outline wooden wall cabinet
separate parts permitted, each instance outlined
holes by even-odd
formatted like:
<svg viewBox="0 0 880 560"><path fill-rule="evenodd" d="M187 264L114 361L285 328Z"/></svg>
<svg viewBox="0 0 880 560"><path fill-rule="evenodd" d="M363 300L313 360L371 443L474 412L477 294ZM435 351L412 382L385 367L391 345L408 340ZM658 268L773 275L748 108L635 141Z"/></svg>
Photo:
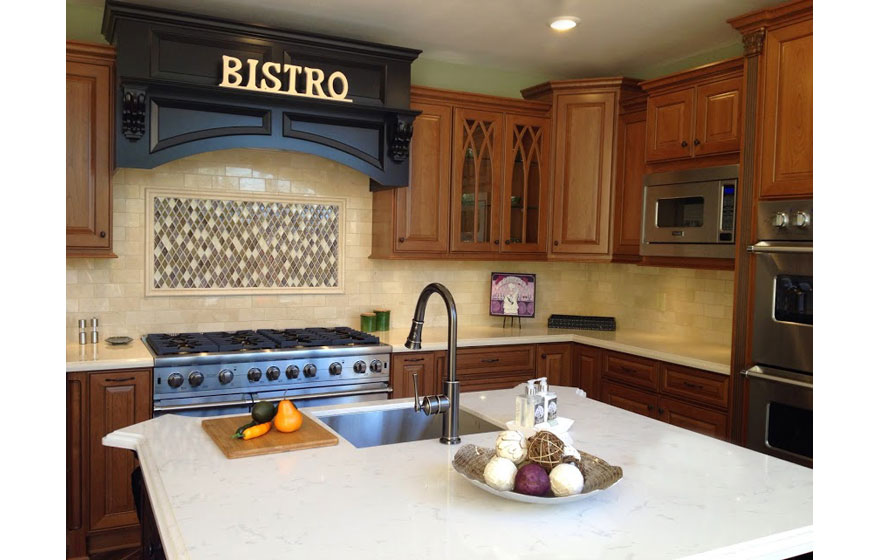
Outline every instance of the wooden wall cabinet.
<svg viewBox="0 0 880 560"><path fill-rule="evenodd" d="M633 98L631 103L624 105L618 123L617 168L614 197L613 260L617 262L638 262L641 239L643 204L644 178L646 166L645 157L646 125L645 96Z"/></svg>
<svg viewBox="0 0 880 560"><path fill-rule="evenodd" d="M374 192L372 258L389 258L504 260L546 259L549 208L550 121L548 117L549 104L414 86L411 91L411 108L423 111L415 120L411 149L411 183L409 187Z"/></svg>
<svg viewBox="0 0 880 560"><path fill-rule="evenodd" d="M656 162L684 159L739 152L742 126L743 90L742 57L711 64L655 79L642 82L641 87L648 94L646 114L646 162Z"/></svg>
<svg viewBox="0 0 880 560"><path fill-rule="evenodd" d="M118 370L117 371L67 373L67 558L82 558L97 553L139 546L140 530L132 493L130 476L136 465L134 455L131 451L106 447L100 441L107 433L150 418L152 409L152 370Z"/></svg>
<svg viewBox="0 0 880 560"><path fill-rule="evenodd" d="M112 250L112 193L111 178L113 166L113 112L115 93L115 51L114 47L68 41L66 53L66 239L68 257L115 257Z"/></svg>

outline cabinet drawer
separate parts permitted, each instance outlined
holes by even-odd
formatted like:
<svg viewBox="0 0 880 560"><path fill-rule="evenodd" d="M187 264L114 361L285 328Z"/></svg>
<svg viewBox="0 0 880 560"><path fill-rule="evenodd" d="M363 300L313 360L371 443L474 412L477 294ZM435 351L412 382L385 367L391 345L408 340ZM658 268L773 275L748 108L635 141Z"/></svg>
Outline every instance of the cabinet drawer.
<svg viewBox="0 0 880 560"><path fill-rule="evenodd" d="M610 352L606 352L604 357L602 377L647 388L656 391L659 385L659 367L657 362L650 360L627 355Z"/></svg>
<svg viewBox="0 0 880 560"><path fill-rule="evenodd" d="M659 402L661 419L670 424L706 435L727 440L727 415L723 413L688 404L674 399L660 398Z"/></svg>
<svg viewBox="0 0 880 560"><path fill-rule="evenodd" d="M531 373L508 374L474 375L460 379L460 392L466 392L496 390L505 389L510 389L533 378Z"/></svg>
<svg viewBox="0 0 880 560"><path fill-rule="evenodd" d="M658 402L658 397L654 394L605 381L603 381L601 388L601 401L607 404L645 416L652 418L657 418Z"/></svg>
<svg viewBox="0 0 880 560"><path fill-rule="evenodd" d="M480 373L527 372L534 376L535 370L535 345L514 345L513 346L493 347L459 348L457 354L457 373L465 376L469 374Z"/></svg>
<svg viewBox="0 0 880 560"><path fill-rule="evenodd" d="M730 377L681 366L667 364L662 364L661 392L668 395L681 397L702 403L723 408L728 408L729 385Z"/></svg>

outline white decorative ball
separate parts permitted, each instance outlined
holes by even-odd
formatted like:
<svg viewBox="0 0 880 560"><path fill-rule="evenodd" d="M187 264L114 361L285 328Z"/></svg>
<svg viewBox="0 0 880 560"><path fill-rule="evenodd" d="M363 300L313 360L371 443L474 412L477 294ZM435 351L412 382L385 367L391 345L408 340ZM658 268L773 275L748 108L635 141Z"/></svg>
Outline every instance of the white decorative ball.
<svg viewBox="0 0 880 560"><path fill-rule="evenodd" d="M484 469L483 475L485 483L494 488L500 491L509 491L513 489L517 468L513 461L505 458L496 456L491 459Z"/></svg>
<svg viewBox="0 0 880 560"><path fill-rule="evenodd" d="M496 455L510 460L517 464L525 460L527 455L527 446L525 437L520 432L513 430L501 431L496 439L495 446Z"/></svg>
<svg viewBox="0 0 880 560"><path fill-rule="evenodd" d="M560 497L578 494L583 491L584 483L584 479L579 469L574 465L567 463L562 463L553 468L549 475L551 487L554 496Z"/></svg>

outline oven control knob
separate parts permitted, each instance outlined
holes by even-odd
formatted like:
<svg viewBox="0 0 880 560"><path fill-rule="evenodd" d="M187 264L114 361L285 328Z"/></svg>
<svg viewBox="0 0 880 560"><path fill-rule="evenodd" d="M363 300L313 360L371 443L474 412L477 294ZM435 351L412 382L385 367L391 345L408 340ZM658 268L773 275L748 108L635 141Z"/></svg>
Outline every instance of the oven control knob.
<svg viewBox="0 0 880 560"><path fill-rule="evenodd" d="M799 211L795 214L793 222L796 227L803 228L808 227L810 220L810 216L807 212Z"/></svg>
<svg viewBox="0 0 880 560"><path fill-rule="evenodd" d="M192 387L196 387L201 385L204 380L204 376L201 372L197 371L192 371L188 377L189 383Z"/></svg>
<svg viewBox="0 0 880 560"><path fill-rule="evenodd" d="M229 383L233 380L234 376L233 372L228 369L224 369L219 372L218 378L220 383L224 385Z"/></svg>
<svg viewBox="0 0 880 560"><path fill-rule="evenodd" d="M305 377L315 377L317 372L317 367L313 364L306 364L303 369L303 370Z"/></svg>
<svg viewBox="0 0 880 560"><path fill-rule="evenodd" d="M378 360L373 360L370 365L370 371L373 373L381 373L382 371L383 365L382 361Z"/></svg>
<svg viewBox="0 0 880 560"><path fill-rule="evenodd" d="M262 371L258 368L252 368L248 370L247 376L248 380L252 382L256 382L260 380L262 376Z"/></svg>
<svg viewBox="0 0 880 560"><path fill-rule="evenodd" d="M784 212L777 212L771 219L771 223L774 227L779 228L785 228L788 224L789 220L788 215Z"/></svg>
<svg viewBox="0 0 880 560"><path fill-rule="evenodd" d="M175 373L170 374L167 379L167 383L170 387L175 388L179 388L183 384L184 380L183 375L177 372L173 372Z"/></svg>
<svg viewBox="0 0 880 560"><path fill-rule="evenodd" d="M280 369L275 366L270 366L266 371L266 375L268 379L272 381L277 380L280 376Z"/></svg>
<svg viewBox="0 0 880 560"><path fill-rule="evenodd" d="M366 362L361 360L355 363L353 367L355 373L362 374L366 372Z"/></svg>
<svg viewBox="0 0 880 560"><path fill-rule="evenodd" d="M299 377L300 370L298 366L294 365L291 365L286 368L286 377L289 379L294 379Z"/></svg>
<svg viewBox="0 0 880 560"><path fill-rule="evenodd" d="M330 374L333 375L340 375L342 372L342 368L343 370L342 364L338 362L335 362L330 365L329 370Z"/></svg>

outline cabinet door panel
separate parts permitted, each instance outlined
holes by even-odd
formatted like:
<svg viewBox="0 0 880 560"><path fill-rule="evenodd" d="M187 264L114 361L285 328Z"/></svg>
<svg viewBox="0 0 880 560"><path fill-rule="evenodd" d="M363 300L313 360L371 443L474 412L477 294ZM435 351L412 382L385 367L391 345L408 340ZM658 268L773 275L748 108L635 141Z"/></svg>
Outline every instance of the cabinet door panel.
<svg viewBox="0 0 880 560"><path fill-rule="evenodd" d="M417 252L443 253L448 250L449 240L450 160L452 109L448 106L413 102L412 109L423 111L415 120L411 144L410 185L406 188L395 189L394 209L395 229L395 251L404 252L410 251Z"/></svg>
<svg viewBox="0 0 880 560"><path fill-rule="evenodd" d="M112 70L110 66L67 61L66 87L66 153L67 245L70 249L111 250L111 200L110 196L111 112L111 84Z"/></svg>
<svg viewBox="0 0 880 560"><path fill-rule="evenodd" d="M694 88L649 97L647 104L647 150L646 157L647 161L653 161L686 158L692 155L692 151L694 107Z"/></svg>
<svg viewBox="0 0 880 560"><path fill-rule="evenodd" d="M86 479L88 475L88 420L87 416L88 396L88 373L67 373L66 404L67 421L66 475L67 558L86 557L86 537L88 509L88 500Z"/></svg>
<svg viewBox="0 0 880 560"><path fill-rule="evenodd" d="M505 161L504 192L500 202L503 206L501 251L506 252L525 252L544 253L547 248L547 223L549 208L549 119L506 114L505 119L505 134L504 157Z"/></svg>
<svg viewBox="0 0 880 560"><path fill-rule="evenodd" d="M147 370L90 373L89 383L90 449L90 531L138 524L138 520L135 512L130 480L130 476L135 466L134 453L128 450L102 446L101 439L110 432L150 418L152 401L151 392L151 372Z"/></svg>
<svg viewBox="0 0 880 560"><path fill-rule="evenodd" d="M434 362L434 353L404 353L392 355L392 393L391 398L413 397L415 393L412 376L414 372L418 375L419 391L420 395L434 394L436 385Z"/></svg>
<svg viewBox="0 0 880 560"><path fill-rule="evenodd" d="M742 95L742 77L736 77L703 85L697 88L696 127L694 141L694 155L704 155L739 151L740 143Z"/></svg>
<svg viewBox="0 0 880 560"><path fill-rule="evenodd" d="M767 32L765 44L765 85L761 140L761 181L759 193L761 197L789 197L812 196L813 166L813 131L812 20Z"/></svg>
<svg viewBox="0 0 880 560"><path fill-rule="evenodd" d="M455 108L454 113L451 224L451 250L459 252L474 252L497 253L499 249L499 207L503 169L502 165L504 125L502 113L470 110Z"/></svg>
<svg viewBox="0 0 880 560"><path fill-rule="evenodd" d="M643 207L643 193L645 169L646 112L640 112L622 116L620 120L618 148L618 169L615 198L614 256L626 255L637 259L639 254Z"/></svg>
<svg viewBox="0 0 880 560"><path fill-rule="evenodd" d="M602 380L602 402L645 416L653 418L657 418L658 402L658 397L654 394L639 390Z"/></svg>
<svg viewBox="0 0 880 560"><path fill-rule="evenodd" d="M571 343L562 343L558 344L538 344L537 377L547 377L548 384L562 386L572 386L571 357Z"/></svg>
<svg viewBox="0 0 880 560"><path fill-rule="evenodd" d="M664 421L676 426L721 439L727 439L727 415L723 413L706 409L688 404L674 399L660 398L659 404L660 410L660 418Z"/></svg>
<svg viewBox="0 0 880 560"><path fill-rule="evenodd" d="M612 93L558 95L554 118L555 133L553 231L552 252L568 254L608 254L610 249L609 230L611 209L612 163L616 96Z"/></svg>
<svg viewBox="0 0 880 560"><path fill-rule="evenodd" d="M586 392L588 398L599 400L600 396L600 373L602 353L600 349L588 346L578 344L574 344L573 353L573 380L574 384L582 389Z"/></svg>

